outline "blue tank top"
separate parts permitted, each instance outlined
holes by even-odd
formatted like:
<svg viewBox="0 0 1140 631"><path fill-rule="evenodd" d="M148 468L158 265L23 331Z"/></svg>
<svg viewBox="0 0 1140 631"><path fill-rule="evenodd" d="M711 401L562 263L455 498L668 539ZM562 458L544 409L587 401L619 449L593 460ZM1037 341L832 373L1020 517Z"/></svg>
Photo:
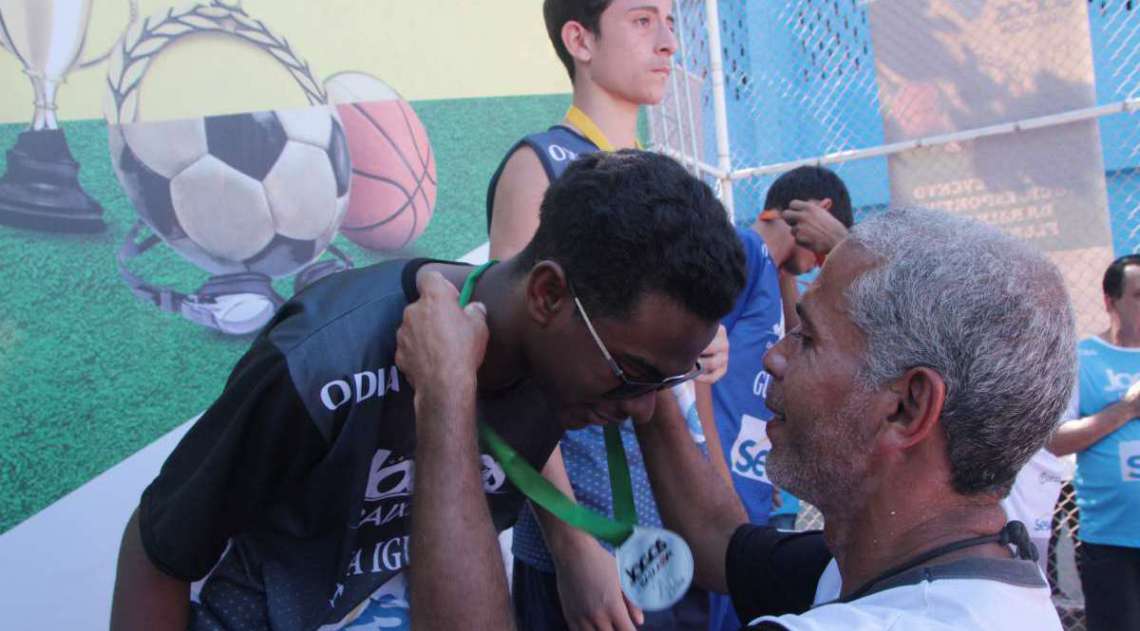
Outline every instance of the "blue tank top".
<svg viewBox="0 0 1140 631"><path fill-rule="evenodd" d="M577 502L612 517L612 495L606 459L603 429L596 425L584 429L567 432L560 443L566 468ZM510 149L490 181L486 201L488 231L490 227L495 190L505 164L520 147L527 146L534 149L550 181L557 179L577 156L599 151L597 146L570 128L563 126L553 126L546 131L526 136ZM631 423L627 421L621 425L623 443L627 456L639 524L660 527L661 522L649 483L642 456ZM513 535L513 554L517 559L538 570L553 573L554 567L532 507L528 501L522 510ZM613 547L601 542L609 550Z"/></svg>
<svg viewBox="0 0 1140 631"><path fill-rule="evenodd" d="M549 180L555 181L579 155L597 152L599 148L586 138L570 128L557 124L545 131L526 136L510 148L490 180L486 197L487 228L490 232L495 192L503 170L510 157L519 149L524 146L530 147L537 155Z"/></svg>

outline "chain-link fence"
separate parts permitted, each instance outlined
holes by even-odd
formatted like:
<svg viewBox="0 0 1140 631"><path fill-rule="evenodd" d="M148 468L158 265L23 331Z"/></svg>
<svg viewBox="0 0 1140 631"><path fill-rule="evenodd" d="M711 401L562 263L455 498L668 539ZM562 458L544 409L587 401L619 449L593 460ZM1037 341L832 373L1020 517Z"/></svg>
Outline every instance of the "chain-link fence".
<svg viewBox="0 0 1140 631"><path fill-rule="evenodd" d="M822 164L836 171L849 186L858 221L889 206L933 206L985 221L1026 239L1048 252L1066 276L1082 336L1103 330L1107 323L1100 294L1100 276L1113 257L1140 250L1140 2L1127 0L779 0L746 3L710 0L678 0L675 9L680 46L669 92L661 105L650 109L650 133L655 147L672 155L716 185L737 223L750 223L763 208L764 195L776 176L800 164ZM1058 505L1051 578L1067 628L1083 628L1071 533L1076 527L1071 487ZM799 517L801 526L819 515L810 509Z"/></svg>
<svg viewBox="0 0 1140 631"><path fill-rule="evenodd" d="M650 114L653 143L718 183L737 222L749 222L762 210L764 193L777 175L799 164L826 164L846 180L860 218L891 205L937 206L993 223L1044 248L1065 272L1084 334L1103 329L1105 322L1099 291L1100 274L1114 255L1140 250L1140 13L1129 0L1043 0L1036 2L961 0L814 0L746 3L682 0L677 11L681 45L669 94ZM717 7L717 29L707 28L711 5Z"/></svg>

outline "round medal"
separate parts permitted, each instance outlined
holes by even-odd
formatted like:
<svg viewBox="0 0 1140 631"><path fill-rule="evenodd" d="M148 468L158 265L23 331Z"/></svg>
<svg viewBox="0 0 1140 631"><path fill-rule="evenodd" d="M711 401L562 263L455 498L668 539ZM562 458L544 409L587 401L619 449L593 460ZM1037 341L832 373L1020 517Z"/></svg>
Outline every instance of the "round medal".
<svg viewBox="0 0 1140 631"><path fill-rule="evenodd" d="M691 584L694 571L694 560L689 547L679 535L665 529L635 527L631 536L616 549L616 557L622 590L633 604L646 611L657 611L669 608L683 597Z"/></svg>

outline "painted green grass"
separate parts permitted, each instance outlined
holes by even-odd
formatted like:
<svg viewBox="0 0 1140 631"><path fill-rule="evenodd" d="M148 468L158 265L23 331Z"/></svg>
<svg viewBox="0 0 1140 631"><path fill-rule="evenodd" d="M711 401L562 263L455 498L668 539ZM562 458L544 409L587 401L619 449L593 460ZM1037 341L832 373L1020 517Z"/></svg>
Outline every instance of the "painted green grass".
<svg viewBox="0 0 1140 631"><path fill-rule="evenodd" d="M108 155L106 127L102 121L80 121L63 125L72 151L81 165L80 182L104 207L108 230L96 236L65 236L28 232L0 226L0 456L0 532L5 531L133 453L203 409L217 395L231 367L249 343L249 338L227 338L137 301L119 278L115 255L136 216L112 171ZM456 258L485 241L485 195L488 179L507 148L525 133L542 129L561 117L570 100L567 95L424 101L413 104L428 130L437 161L439 188L436 212L426 232L407 254ZM149 280L192 291L207 276L164 247L159 247L131 264ZM362 266L383 258L338 237L335 242ZM24 125L0 125L0 149L10 148ZM292 279L282 280L278 287L287 296Z"/></svg>

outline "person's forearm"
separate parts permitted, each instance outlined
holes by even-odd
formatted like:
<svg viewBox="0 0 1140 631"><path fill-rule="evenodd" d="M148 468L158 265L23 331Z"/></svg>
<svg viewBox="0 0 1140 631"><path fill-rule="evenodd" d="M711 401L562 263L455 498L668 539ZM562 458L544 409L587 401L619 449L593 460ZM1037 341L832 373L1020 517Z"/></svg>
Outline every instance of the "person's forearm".
<svg viewBox="0 0 1140 631"><path fill-rule="evenodd" d="M411 617L415 629L513 629L514 625L498 542L482 487L475 419L475 385L473 378L467 384L416 391L415 406L417 421L416 474L411 531L412 563L410 572Z"/></svg>
<svg viewBox="0 0 1140 631"><path fill-rule="evenodd" d="M1117 430L1130 420L1138 416L1132 406L1123 402L1119 402L1106 407L1094 415L1062 423L1048 443L1047 449L1055 455L1062 456L1085 450L1109 434Z"/></svg>
<svg viewBox="0 0 1140 631"><path fill-rule="evenodd" d="M188 621L190 584L167 575L154 566L145 552L141 541L136 510L128 521L122 540L118 561L111 615L110 630L115 631L186 630Z"/></svg>
<svg viewBox="0 0 1140 631"><path fill-rule="evenodd" d="M779 286L781 297L781 301L784 319L784 331L789 331L795 328L799 325L799 320L795 308L799 294L796 276L784 272L780 272L779 277Z"/></svg>
<svg viewBox="0 0 1140 631"><path fill-rule="evenodd" d="M640 612L625 605L621 590L614 558L593 536L566 523L535 504L534 510L553 563L557 580L557 592L566 624L572 629L583 628L628 628L642 620ZM542 470L543 476L568 497L574 500L574 495L560 451L557 447Z"/></svg>
<svg viewBox="0 0 1140 631"><path fill-rule="evenodd" d="M659 394L653 421L637 425L637 434L660 514L665 525L679 533L691 547L696 565L695 581L704 588L720 592L725 592L725 554L732 534L747 518L736 496L701 454L692 440L672 393Z"/></svg>
<svg viewBox="0 0 1140 631"><path fill-rule="evenodd" d="M539 506L533 505L535 514L541 528L543 536L555 565L560 566L572 560L583 546L598 545L590 535L571 526ZM542 471L542 475L570 499L574 499L574 493L566 471L560 448L555 448Z"/></svg>
<svg viewBox="0 0 1140 631"><path fill-rule="evenodd" d="M715 409L711 385L698 382L694 384L696 405L698 416L705 438L710 460L718 473L729 487L732 488L732 480L724 454L715 418Z"/></svg>

